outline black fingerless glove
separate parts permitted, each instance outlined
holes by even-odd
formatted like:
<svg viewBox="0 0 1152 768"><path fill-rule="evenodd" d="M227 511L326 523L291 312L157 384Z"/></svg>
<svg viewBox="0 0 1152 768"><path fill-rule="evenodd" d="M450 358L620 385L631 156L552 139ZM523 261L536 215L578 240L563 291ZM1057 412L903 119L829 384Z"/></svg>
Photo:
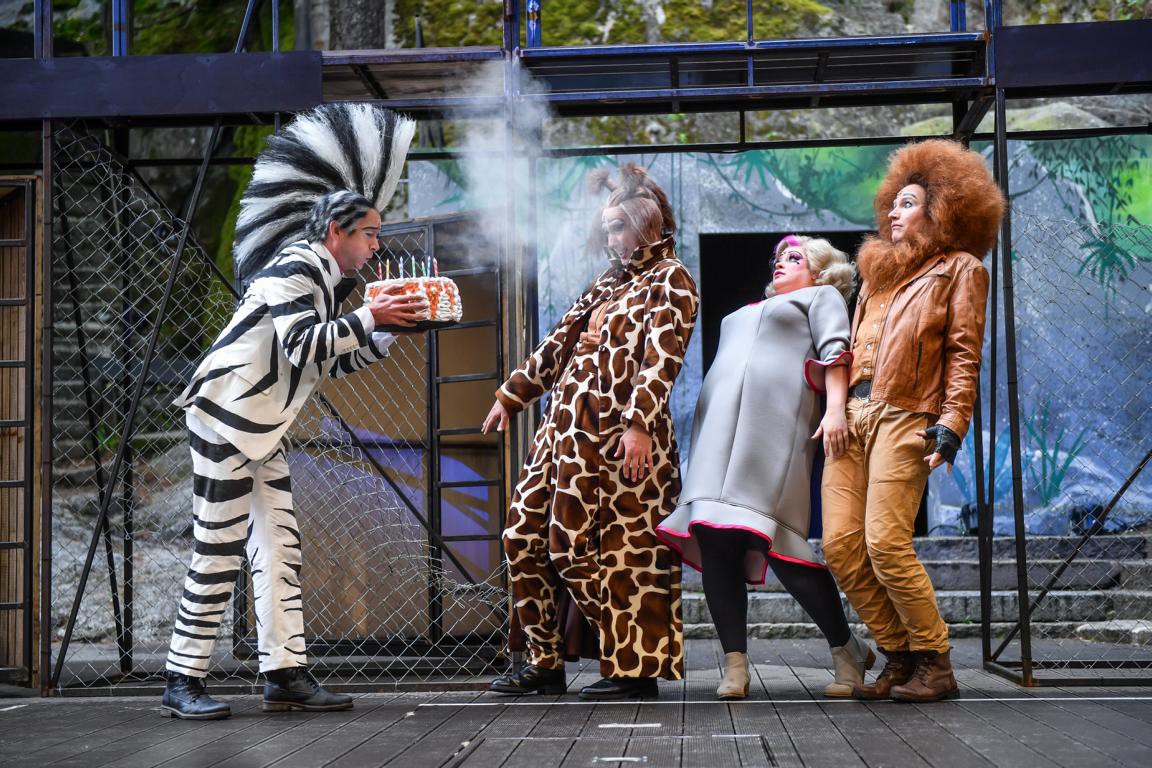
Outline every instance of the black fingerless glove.
<svg viewBox="0 0 1152 768"><path fill-rule="evenodd" d="M954 464L960 444L960 438L951 429L938 424L930 426L925 429L926 440L934 441L933 453L939 453L949 465Z"/></svg>

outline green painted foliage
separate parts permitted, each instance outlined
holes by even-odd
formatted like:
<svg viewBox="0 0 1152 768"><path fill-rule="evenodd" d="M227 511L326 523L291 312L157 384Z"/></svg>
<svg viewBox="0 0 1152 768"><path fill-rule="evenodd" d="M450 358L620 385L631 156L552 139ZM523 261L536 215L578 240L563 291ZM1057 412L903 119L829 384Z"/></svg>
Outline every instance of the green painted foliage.
<svg viewBox="0 0 1152 768"><path fill-rule="evenodd" d="M1149 173L1149 153L1152 143L1146 136L1112 136L1087 139L1070 139L1028 142L1029 150L1044 172L1079 189L1095 220L1101 226L1145 226L1152 222L1152 177ZM1091 275L1104 287L1112 289L1117 281L1125 280L1138 263L1152 260L1152 256L1141 249L1130 249L1106 237L1086 243L1080 270ZM1080 217L1080 198L1064 202L1069 216Z"/></svg>
<svg viewBox="0 0 1152 768"><path fill-rule="evenodd" d="M701 156L720 172L735 196L744 198L746 204L757 210L764 210L755 202L759 197L757 191L779 182L789 193L809 207L832 212L852 223L867 227L874 226L872 199L885 171L891 146L866 146L826 148L804 148L749 151L730 156Z"/></svg>

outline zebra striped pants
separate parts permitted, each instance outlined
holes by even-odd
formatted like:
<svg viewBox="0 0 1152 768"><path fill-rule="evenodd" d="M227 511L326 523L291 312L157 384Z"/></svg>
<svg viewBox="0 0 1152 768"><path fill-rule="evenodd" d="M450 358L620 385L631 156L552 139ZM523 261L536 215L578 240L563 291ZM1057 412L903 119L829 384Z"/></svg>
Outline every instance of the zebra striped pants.
<svg viewBox="0 0 1152 768"><path fill-rule="evenodd" d="M286 442L262 461L253 461L190 413L187 418L193 467L194 551L185 581L166 665L167 670L198 677L206 676L222 618L229 602L245 555L250 563L261 672L306 664L300 580L301 558L300 537L292 502Z"/></svg>

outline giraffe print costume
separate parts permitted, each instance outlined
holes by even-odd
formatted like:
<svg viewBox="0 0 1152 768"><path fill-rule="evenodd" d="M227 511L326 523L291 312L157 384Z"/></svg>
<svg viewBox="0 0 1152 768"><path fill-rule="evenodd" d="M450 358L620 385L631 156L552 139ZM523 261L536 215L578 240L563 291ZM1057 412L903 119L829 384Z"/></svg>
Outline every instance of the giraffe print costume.
<svg viewBox="0 0 1152 768"><path fill-rule="evenodd" d="M496 394L509 413L516 413L551 390L548 404L514 493L503 538L517 614L526 635L530 662L542 668L560 668L563 662L557 612L558 590L568 589L585 617L599 630L602 677L682 677L683 662L679 555L656 536L655 527L676 508L680 484L678 453L668 401L696 320L698 293L692 277L675 255L672 237L636 250L625 267L618 264L603 272ZM642 424L652 439L652 471L640 480L625 480L621 460L614 457L624 432L631 423ZM600 317L598 346L577 344L594 311Z"/></svg>

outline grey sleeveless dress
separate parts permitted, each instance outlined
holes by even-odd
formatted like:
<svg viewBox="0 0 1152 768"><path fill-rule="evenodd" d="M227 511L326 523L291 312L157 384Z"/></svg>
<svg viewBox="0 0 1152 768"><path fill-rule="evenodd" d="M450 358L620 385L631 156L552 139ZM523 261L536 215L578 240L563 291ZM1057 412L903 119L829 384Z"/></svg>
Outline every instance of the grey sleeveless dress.
<svg viewBox="0 0 1152 768"><path fill-rule="evenodd" d="M769 555L824 568L809 544L811 466L821 442L810 440L822 417L818 396L824 389L824 370L831 365L850 363L850 327L846 304L840 293L832 286L818 286L789 292L737 310L723 320L718 352L701 388L696 411L690 454L677 509L656 528L659 535L681 552L685 562L700 571L700 547L692 529L698 525L745 530L762 539L763 547L749 549L744 563L747 582L763 584Z"/></svg>

